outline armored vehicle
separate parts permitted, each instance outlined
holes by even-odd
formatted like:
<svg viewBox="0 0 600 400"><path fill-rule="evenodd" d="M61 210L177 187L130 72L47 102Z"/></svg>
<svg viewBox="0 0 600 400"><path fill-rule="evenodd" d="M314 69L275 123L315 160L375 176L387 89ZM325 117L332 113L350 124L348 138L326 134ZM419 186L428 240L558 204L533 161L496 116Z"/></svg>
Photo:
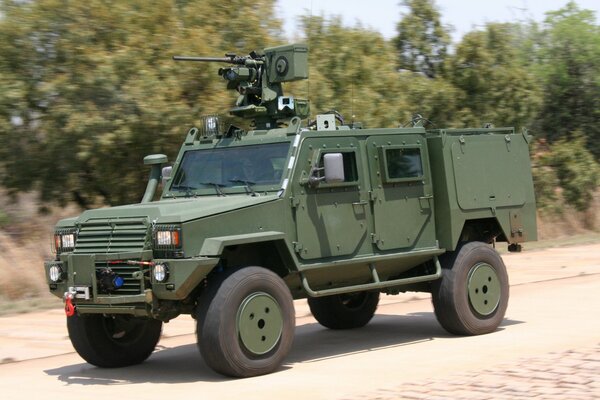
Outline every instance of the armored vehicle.
<svg viewBox="0 0 600 400"><path fill-rule="evenodd" d="M292 345L295 325L294 299L306 298L316 321L330 329L358 328L368 323L375 313L381 293L392 295L408 291L431 292L437 319L446 330L459 336L492 333L503 320L509 296L509 283L505 266L494 245L505 241L512 252L520 250L522 242L536 239L535 207L527 135L511 128L425 129L419 121L406 128L366 129L356 123L346 124L337 112L322 113L309 122L309 101L283 95L282 84L308 77L308 48L301 43L264 49L263 53L219 58L175 57L179 60L229 63L217 72L240 95L230 113L251 121L252 129L241 129L214 116L205 117L199 127L190 129L172 166L164 155L148 155L143 162L151 167L147 189L140 204L90 210L57 224L54 239L56 257L44 264L51 294L64 298L68 331L74 348L87 362L100 367L121 367L142 362L152 354L161 334L162 323L187 313L197 320L197 345L207 365L227 376L246 377L273 372L281 365ZM162 193L157 201L154 194L162 181Z"/></svg>

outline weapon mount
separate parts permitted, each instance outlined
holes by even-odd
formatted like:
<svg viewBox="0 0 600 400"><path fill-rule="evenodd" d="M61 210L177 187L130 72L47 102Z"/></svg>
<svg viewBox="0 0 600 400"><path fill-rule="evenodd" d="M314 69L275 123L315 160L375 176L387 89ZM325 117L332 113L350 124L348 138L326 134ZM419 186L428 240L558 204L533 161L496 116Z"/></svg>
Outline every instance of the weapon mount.
<svg viewBox="0 0 600 400"><path fill-rule="evenodd" d="M294 117L306 118L309 114L309 100L303 100L283 95L282 83L295 81L308 78L308 47L301 43L264 49L264 54L252 52L247 56L238 56L229 52L223 58L213 57L200 57L174 56L173 59L177 61L212 62L233 64L233 66L219 68L218 75L223 77L227 82L227 90L237 90L239 94L234 107L230 110L230 114L236 116L253 120L257 129L270 129L278 126L278 122L283 119L289 120Z"/></svg>

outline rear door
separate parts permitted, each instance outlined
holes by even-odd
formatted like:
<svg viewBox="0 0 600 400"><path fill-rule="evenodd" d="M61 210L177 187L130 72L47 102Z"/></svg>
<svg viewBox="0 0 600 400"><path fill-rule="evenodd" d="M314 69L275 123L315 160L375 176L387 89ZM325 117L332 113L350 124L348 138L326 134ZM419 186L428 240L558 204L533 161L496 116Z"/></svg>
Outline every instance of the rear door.
<svg viewBox="0 0 600 400"><path fill-rule="evenodd" d="M433 194L426 139L421 135L416 134L402 135L372 136L367 139L367 148L370 176L371 192L370 196L373 204L373 244L380 250L404 249L409 250L436 246L433 207Z"/></svg>

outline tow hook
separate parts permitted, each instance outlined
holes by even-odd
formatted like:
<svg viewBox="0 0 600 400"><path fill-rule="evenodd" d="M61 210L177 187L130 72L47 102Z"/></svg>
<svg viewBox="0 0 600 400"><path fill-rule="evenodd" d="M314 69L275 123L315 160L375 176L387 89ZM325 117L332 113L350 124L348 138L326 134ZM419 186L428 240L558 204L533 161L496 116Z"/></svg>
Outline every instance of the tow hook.
<svg viewBox="0 0 600 400"><path fill-rule="evenodd" d="M72 317L75 313L75 307L72 302L72 301L74 297L73 293L71 293L67 292L66 294L65 292L65 312L67 317Z"/></svg>

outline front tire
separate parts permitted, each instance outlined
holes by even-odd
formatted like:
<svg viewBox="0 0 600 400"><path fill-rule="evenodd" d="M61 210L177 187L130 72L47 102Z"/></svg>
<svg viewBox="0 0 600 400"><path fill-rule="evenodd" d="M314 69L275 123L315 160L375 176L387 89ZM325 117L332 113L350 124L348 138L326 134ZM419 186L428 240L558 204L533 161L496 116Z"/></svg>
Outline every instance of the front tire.
<svg viewBox="0 0 600 400"><path fill-rule="evenodd" d="M288 288L280 277L271 271L258 267L246 267L232 273L221 281L217 280L207 288L208 292L202 296L197 317L197 338L200 351L207 365L217 372L231 377L249 377L271 373L279 367L288 353L293 343L295 326L295 315L292 297Z"/></svg>
<svg viewBox="0 0 600 400"><path fill-rule="evenodd" d="M308 302L311 312L317 321L322 325L330 329L352 329L365 326L373 317L377 308L379 300L379 292L375 292L361 291L363 292L335 295L322 297L308 298Z"/></svg>
<svg viewBox="0 0 600 400"><path fill-rule="evenodd" d="M437 320L449 333L460 335L476 335L489 333L495 331L503 320L507 307L509 295L509 283L506 268L500 256L493 248L481 242L470 242L453 252L446 255L440 259L442 266L442 277L433 283L432 294L432 299Z"/></svg>
<svg viewBox="0 0 600 400"><path fill-rule="evenodd" d="M129 316L104 316L99 314L85 315L75 315L67 318L67 326L70 340L77 353L87 362L98 367L109 368L121 367L139 364L148 358L154 350L160 338L162 326L162 321L151 319L146 319Z"/></svg>

